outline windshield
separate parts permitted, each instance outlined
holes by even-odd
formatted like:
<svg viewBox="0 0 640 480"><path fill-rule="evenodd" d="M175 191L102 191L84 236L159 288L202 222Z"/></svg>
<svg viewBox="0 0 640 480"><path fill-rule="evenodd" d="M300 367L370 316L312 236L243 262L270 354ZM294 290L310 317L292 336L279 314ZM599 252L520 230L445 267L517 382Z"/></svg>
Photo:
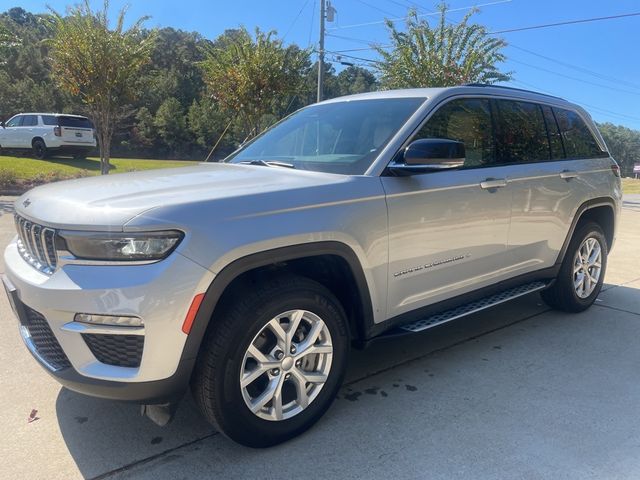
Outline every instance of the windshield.
<svg viewBox="0 0 640 480"><path fill-rule="evenodd" d="M353 175L363 174L386 144L425 100L424 98L389 98L387 99L357 100L315 105L298 111L257 138L228 159L232 163L253 162L257 164L268 164L293 167L299 169Z"/></svg>

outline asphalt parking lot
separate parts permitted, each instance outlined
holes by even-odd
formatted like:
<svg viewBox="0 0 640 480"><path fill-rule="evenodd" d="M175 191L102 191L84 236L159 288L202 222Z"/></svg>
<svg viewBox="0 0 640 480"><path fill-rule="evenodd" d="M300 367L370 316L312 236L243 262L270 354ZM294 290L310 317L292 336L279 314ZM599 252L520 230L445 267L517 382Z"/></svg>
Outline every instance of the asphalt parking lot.
<svg viewBox="0 0 640 480"><path fill-rule="evenodd" d="M139 415L138 407L85 397L62 388L38 366L23 346L5 295L0 295L0 424L1 478L59 479L88 478L280 478L346 478L591 479L636 479L640 477L640 254L640 198L626 202L615 248L610 258L605 288L595 306L583 314L571 315L550 311L535 294L418 335L382 341L353 354L346 385L325 418L308 433L284 445L265 450L250 450L226 440L203 421L189 397L183 402L173 423L161 429ZM12 198L0 198L0 247L13 237Z"/></svg>

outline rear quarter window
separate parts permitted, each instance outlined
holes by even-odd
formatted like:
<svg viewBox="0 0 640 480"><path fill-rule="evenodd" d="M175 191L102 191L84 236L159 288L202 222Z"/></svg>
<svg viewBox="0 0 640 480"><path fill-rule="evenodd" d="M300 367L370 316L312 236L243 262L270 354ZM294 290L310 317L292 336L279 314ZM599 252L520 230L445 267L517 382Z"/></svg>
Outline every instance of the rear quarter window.
<svg viewBox="0 0 640 480"><path fill-rule="evenodd" d="M59 124L61 127L78 128L86 128L90 129L94 127L93 126L90 120L86 118L82 117L75 117L59 116L58 119Z"/></svg>
<svg viewBox="0 0 640 480"><path fill-rule="evenodd" d="M58 126L58 121L56 117L52 115L42 115L42 120L44 125L54 126Z"/></svg>
<svg viewBox="0 0 640 480"><path fill-rule="evenodd" d="M608 156L607 152L601 149L598 143L582 118L576 112L569 110L554 107L553 110L555 114L560 132L563 142L567 158L590 158Z"/></svg>

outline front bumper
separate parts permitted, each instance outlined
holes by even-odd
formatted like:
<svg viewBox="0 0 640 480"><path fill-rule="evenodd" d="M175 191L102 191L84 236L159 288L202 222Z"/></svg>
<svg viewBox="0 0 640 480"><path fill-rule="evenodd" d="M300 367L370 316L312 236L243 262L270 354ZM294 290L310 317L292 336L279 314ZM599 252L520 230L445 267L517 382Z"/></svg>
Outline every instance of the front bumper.
<svg viewBox="0 0 640 480"><path fill-rule="evenodd" d="M12 242L5 251L6 280L5 286L20 322L21 333L27 347L44 368L64 385L75 391L99 397L149 403L158 403L183 391L188 382L195 359L193 355L182 355L187 337L180 329L194 295L205 291L213 279L212 273L177 253L160 262L146 265L65 265L49 276L33 268L19 254L16 243ZM135 334L145 336L139 365L133 367L118 366L100 361L84 336L123 338L116 336L132 333L131 327L102 326L82 324L73 321L76 313L111 315L138 316L143 320L145 326L135 328ZM50 328L38 342L30 335L29 328L36 328L38 335ZM67 361L55 353L56 342ZM35 319L38 323L36 327L29 325Z"/></svg>

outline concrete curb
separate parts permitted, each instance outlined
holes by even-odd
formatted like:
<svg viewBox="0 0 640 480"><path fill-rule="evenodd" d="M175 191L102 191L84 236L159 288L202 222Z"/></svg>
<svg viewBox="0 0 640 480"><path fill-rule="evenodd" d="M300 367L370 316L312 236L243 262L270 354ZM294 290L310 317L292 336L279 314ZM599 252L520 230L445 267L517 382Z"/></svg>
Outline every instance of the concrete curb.
<svg viewBox="0 0 640 480"><path fill-rule="evenodd" d="M20 189L4 189L0 188L0 196L19 196L23 194L29 190L34 187L30 187L32 188Z"/></svg>

